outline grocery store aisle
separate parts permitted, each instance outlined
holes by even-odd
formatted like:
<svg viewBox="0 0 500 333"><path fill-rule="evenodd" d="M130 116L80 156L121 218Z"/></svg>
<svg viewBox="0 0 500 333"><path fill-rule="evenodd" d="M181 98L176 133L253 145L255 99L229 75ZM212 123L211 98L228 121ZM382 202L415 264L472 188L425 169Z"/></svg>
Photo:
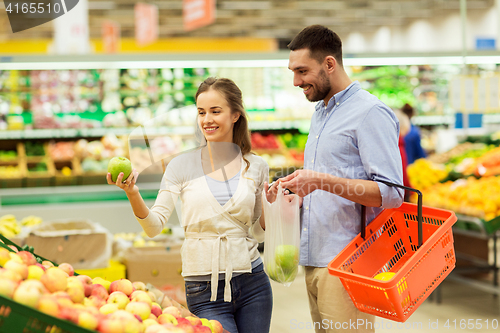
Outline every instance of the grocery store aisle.
<svg viewBox="0 0 500 333"><path fill-rule="evenodd" d="M441 284L442 300L440 305L428 298L404 324L377 318L375 323L376 333L403 332L418 332L422 333L433 332L476 332L487 333L500 331L500 299L489 294L459 283L446 280ZM315 330L304 328L311 323L303 273L302 270L290 287L285 287L271 280L274 297L274 305L271 326L271 333L306 332L313 332Z"/></svg>

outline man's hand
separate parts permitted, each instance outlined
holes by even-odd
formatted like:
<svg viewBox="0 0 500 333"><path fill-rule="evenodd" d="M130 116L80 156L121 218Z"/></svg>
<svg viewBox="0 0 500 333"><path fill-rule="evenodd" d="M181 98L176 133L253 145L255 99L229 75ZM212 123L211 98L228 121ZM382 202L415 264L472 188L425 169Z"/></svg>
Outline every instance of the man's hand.
<svg viewBox="0 0 500 333"><path fill-rule="evenodd" d="M314 190L321 189L321 174L317 172L310 170L297 170L289 175L278 180L281 183L282 187L288 189L301 197L304 197L309 194L313 192Z"/></svg>

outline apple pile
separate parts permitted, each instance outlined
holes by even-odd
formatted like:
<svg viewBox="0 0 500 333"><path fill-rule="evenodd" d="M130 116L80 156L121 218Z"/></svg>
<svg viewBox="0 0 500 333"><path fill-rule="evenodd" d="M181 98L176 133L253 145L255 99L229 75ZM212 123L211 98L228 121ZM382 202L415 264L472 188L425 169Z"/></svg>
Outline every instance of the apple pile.
<svg viewBox="0 0 500 333"><path fill-rule="evenodd" d="M38 263L36 257L29 251L12 252L0 246L0 295L10 298L19 303L36 309L46 314L69 321L84 328L104 333L165 333L169 332L186 333L223 333L222 324L215 320L200 319L190 314L185 317L181 316L181 310L173 304L168 297L164 297L160 305L158 301L162 299L163 293L158 290L148 290L143 282L132 282L127 279L122 279L111 282L99 277L93 279L85 275L74 275L74 269L69 263L63 263L58 266L49 261Z"/></svg>

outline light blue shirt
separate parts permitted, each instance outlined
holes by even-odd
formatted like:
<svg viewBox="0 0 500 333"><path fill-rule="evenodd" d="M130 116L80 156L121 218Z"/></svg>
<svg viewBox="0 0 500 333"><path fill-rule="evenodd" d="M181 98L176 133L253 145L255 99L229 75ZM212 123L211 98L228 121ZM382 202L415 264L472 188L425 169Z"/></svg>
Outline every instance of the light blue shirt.
<svg viewBox="0 0 500 333"><path fill-rule="evenodd" d="M374 96L361 88L357 81L332 97L326 107L324 101L318 102L312 119L304 156L304 168L344 178L355 179L375 180L379 179L403 185L401 156L398 147L399 123L393 111ZM360 231L361 205L326 191L316 190L305 197L301 211L301 233L300 266L326 267L329 263ZM367 224L385 208L399 207L403 201L403 191L377 182L382 198L382 207L366 207ZM357 191L362 192L362 188L358 186Z"/></svg>

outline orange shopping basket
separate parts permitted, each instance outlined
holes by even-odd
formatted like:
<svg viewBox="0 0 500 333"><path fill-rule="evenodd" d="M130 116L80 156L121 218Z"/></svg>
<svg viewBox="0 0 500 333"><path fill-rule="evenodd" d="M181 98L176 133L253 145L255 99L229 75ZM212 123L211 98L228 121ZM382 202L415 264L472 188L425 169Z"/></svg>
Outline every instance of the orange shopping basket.
<svg viewBox="0 0 500 333"><path fill-rule="evenodd" d="M457 219L454 213L450 211L422 206L422 195L420 191L396 184L380 181L386 185L399 187L418 193L418 204L403 203L401 207L382 211L369 225L365 227L365 206L362 207L362 224L361 233L352 240L328 265L329 273L339 278L355 305L360 311L399 322L405 322L421 304L455 267L455 257L453 242L452 226ZM391 279L386 281L374 279L376 275L385 272L396 273Z"/></svg>

